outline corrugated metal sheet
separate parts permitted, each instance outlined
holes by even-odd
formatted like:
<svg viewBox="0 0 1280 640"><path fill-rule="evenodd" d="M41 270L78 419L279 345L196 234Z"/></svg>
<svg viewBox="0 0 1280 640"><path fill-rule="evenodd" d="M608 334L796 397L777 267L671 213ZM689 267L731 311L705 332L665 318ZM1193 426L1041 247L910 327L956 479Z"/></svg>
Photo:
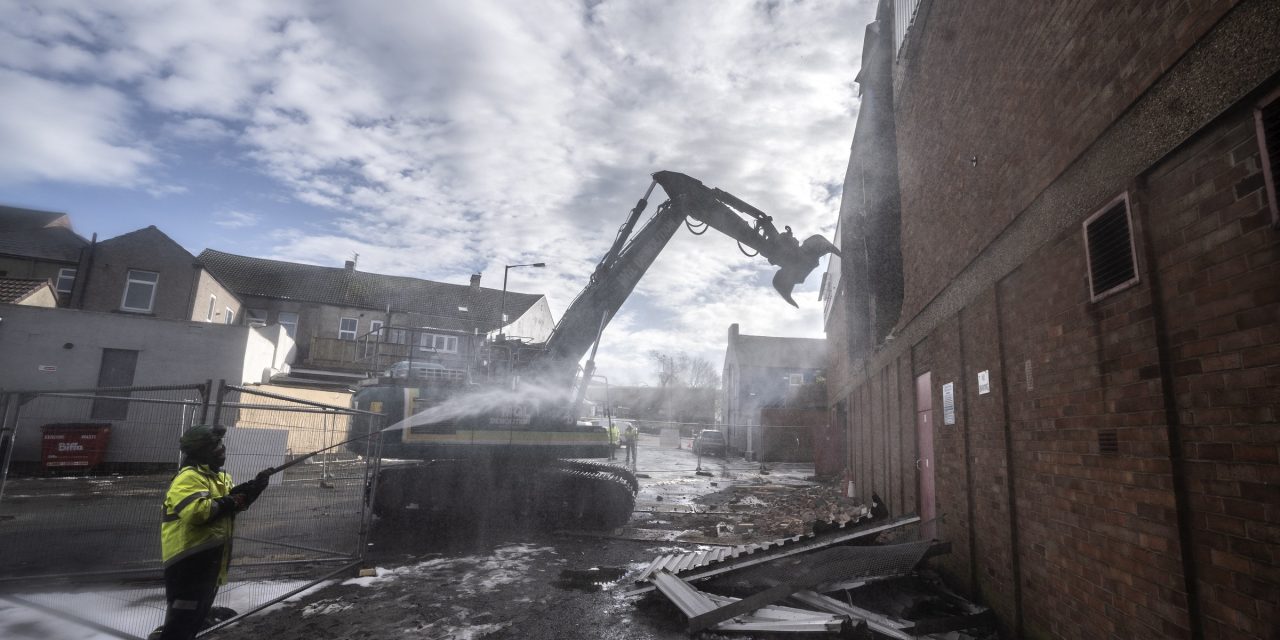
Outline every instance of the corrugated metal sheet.
<svg viewBox="0 0 1280 640"><path fill-rule="evenodd" d="M899 51L909 29L914 22L916 12L922 0L894 0L894 52L896 56Z"/></svg>

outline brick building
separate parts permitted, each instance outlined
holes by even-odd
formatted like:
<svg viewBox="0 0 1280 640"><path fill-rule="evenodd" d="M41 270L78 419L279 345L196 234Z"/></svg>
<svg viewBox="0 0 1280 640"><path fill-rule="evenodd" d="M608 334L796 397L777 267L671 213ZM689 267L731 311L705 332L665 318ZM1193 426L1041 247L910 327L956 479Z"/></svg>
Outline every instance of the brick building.
<svg viewBox="0 0 1280 640"><path fill-rule="evenodd" d="M953 544L940 563L952 585L993 607L1007 636L1043 638L1271 638L1280 632L1276 573L1280 469L1280 240L1275 183L1280 154L1280 1L1198 0L1160 3L885 0L867 34L859 82L863 95L841 206L840 239L844 257L828 271L829 408L833 421L848 431L847 465L860 495L881 494L894 514L917 512L930 522L924 530Z"/></svg>
<svg viewBox="0 0 1280 640"><path fill-rule="evenodd" d="M811 452L811 430L817 426L803 410L810 408L808 389L815 385L821 385L826 359L826 345L823 339L795 338L740 334L738 323L729 326L722 378L722 393L721 404L723 427L730 450L742 454L749 459L756 459L766 451L776 455L771 459L793 458L796 451ZM769 427L787 428L795 432L790 435L765 435ZM774 421L765 419L764 409L796 409L797 411L773 414ZM805 443L789 447L785 453L777 442L791 442L799 436Z"/></svg>
<svg viewBox="0 0 1280 640"><path fill-rule="evenodd" d="M65 307L69 302L78 267L83 252L91 243L73 231L69 215L62 213L0 206L0 277L34 279L47 279L53 287L60 305Z"/></svg>

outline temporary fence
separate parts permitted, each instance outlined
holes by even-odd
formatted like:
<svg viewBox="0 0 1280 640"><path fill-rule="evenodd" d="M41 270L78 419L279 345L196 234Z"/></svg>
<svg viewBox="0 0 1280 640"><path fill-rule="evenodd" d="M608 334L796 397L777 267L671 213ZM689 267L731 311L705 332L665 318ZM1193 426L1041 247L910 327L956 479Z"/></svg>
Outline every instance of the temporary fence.
<svg viewBox="0 0 1280 640"><path fill-rule="evenodd" d="M163 619L164 604L159 534L161 507L168 483L180 465L179 434L194 423L217 423L226 427L227 469L236 483L249 480L261 469L276 467L297 456L339 442L353 416L376 421L380 416L241 387L205 384L184 386L17 393L1 395L0 448L10 460L0 471L0 596L74 620L120 638L145 638ZM240 618L360 563L370 518L365 498L378 461L376 438L360 442L361 449L318 456L272 477L271 486L248 511L237 517L231 570L215 604L235 610Z"/></svg>

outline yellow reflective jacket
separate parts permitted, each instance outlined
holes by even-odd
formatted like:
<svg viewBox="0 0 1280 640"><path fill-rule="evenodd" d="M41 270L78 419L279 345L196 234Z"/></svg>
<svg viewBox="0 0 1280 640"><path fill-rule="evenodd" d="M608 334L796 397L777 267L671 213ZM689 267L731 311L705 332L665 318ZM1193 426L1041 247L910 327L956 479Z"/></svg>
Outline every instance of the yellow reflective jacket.
<svg viewBox="0 0 1280 640"><path fill-rule="evenodd" d="M162 558L166 568L192 554L221 546L223 553L218 585L225 584L230 555L234 524L234 514L219 513L215 500L227 496L232 486L231 476L223 471L215 472L206 465L183 466L171 482L164 501L161 529Z"/></svg>

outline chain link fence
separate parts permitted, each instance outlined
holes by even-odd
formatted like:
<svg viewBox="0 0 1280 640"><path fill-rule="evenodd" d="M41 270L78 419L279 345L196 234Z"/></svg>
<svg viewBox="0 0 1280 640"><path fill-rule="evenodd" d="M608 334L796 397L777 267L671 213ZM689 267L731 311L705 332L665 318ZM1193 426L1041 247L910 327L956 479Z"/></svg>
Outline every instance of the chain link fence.
<svg viewBox="0 0 1280 640"><path fill-rule="evenodd" d="M179 434L193 424L214 423L226 426L227 469L236 483L320 448L339 443L350 418L362 412L237 387L205 385L0 394L0 449L9 460L0 476L0 596L120 638L144 638L163 620L164 606L159 525L165 491L180 463ZM357 449L326 452L273 476L271 486L250 509L237 517L229 582L221 589L215 606L231 608L240 618L355 566L363 555L370 517L365 494L377 465L376 439L368 439Z"/></svg>

